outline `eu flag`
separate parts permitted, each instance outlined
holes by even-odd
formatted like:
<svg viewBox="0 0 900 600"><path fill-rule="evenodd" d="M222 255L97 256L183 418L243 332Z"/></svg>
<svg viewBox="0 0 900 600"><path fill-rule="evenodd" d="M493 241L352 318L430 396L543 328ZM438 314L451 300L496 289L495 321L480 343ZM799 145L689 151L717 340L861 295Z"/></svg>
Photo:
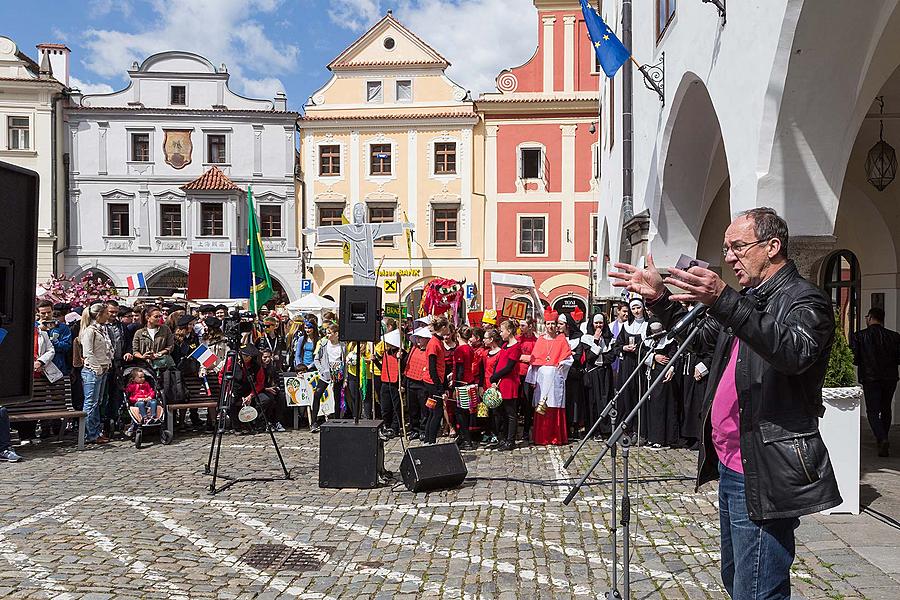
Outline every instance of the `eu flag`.
<svg viewBox="0 0 900 600"><path fill-rule="evenodd" d="M601 67L607 76L612 78L623 64L630 59L631 54L613 32L605 23L597 10L591 7L586 0L580 0L587 29Z"/></svg>

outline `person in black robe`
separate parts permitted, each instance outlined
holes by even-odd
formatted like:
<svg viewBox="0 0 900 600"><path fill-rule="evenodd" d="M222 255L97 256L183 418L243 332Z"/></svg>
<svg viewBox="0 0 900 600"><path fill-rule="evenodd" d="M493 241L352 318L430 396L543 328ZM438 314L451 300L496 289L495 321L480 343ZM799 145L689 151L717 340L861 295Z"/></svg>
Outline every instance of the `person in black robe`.
<svg viewBox="0 0 900 600"><path fill-rule="evenodd" d="M677 408L680 384L680 380L674 377L678 365L672 361L678 347L678 341L666 337L656 338L655 346L647 358L649 386L664 372L664 379L650 394L647 402L646 419L647 423L646 432L648 445L655 449L677 445L679 438L679 424L677 416ZM650 325L651 336L664 333L661 323L655 322Z"/></svg>
<svg viewBox="0 0 900 600"><path fill-rule="evenodd" d="M698 449L701 427L701 412L708 379L709 356L698 352L697 348L690 348L683 356L680 367L682 384L681 401L679 408L679 418L681 445L694 450Z"/></svg>
<svg viewBox="0 0 900 600"><path fill-rule="evenodd" d="M621 393L617 404L618 418L620 422L627 416L636 405L643 391L647 390L646 381L642 375L638 375L625 387L629 377L639 369L648 349L642 344L647 335L648 324L644 315L644 305L642 300L635 298L630 301L629 305L632 317L630 321L620 328L616 345L619 350L619 367L617 385ZM637 423L633 421L628 429L635 432Z"/></svg>
<svg viewBox="0 0 900 600"><path fill-rule="evenodd" d="M612 365L617 356L617 349L616 342L606 322L605 314L599 313L592 318L593 336L589 333L582 337L588 346L586 370L584 380L588 402L589 426L593 426L615 393ZM606 415L595 433L597 439L611 434L611 418Z"/></svg>
<svg viewBox="0 0 900 600"><path fill-rule="evenodd" d="M564 327L563 333L566 337L573 354L573 363L568 372L566 380L566 396L565 400L566 420L569 430L569 439L576 439L580 437L582 429L587 425L588 415L584 379L588 353L588 346L581 341L582 333L575 319L568 313L559 314L558 323Z"/></svg>

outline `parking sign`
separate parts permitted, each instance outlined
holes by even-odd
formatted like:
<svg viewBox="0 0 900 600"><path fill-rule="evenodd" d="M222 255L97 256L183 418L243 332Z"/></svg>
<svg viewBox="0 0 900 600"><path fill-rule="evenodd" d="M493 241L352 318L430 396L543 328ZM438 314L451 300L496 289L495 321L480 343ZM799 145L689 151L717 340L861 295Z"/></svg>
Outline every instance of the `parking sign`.
<svg viewBox="0 0 900 600"><path fill-rule="evenodd" d="M466 284L465 291L465 298L468 300L474 299L476 295L476 284L472 283L468 283L470 284Z"/></svg>
<svg viewBox="0 0 900 600"><path fill-rule="evenodd" d="M308 294L313 292L312 279L303 279L301 283L301 294Z"/></svg>

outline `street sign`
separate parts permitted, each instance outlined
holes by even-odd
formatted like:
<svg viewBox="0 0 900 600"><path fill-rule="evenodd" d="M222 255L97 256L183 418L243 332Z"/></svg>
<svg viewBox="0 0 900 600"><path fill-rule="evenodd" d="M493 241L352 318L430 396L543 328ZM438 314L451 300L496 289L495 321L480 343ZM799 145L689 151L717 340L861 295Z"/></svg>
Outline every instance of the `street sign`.
<svg viewBox="0 0 900 600"><path fill-rule="evenodd" d="M476 295L476 283L468 283L465 288L465 298L468 300L474 299Z"/></svg>
<svg viewBox="0 0 900 600"><path fill-rule="evenodd" d="M394 294L398 293L398 281L395 279L384 279L384 290L386 294Z"/></svg>
<svg viewBox="0 0 900 600"><path fill-rule="evenodd" d="M501 312L502 316L512 319L520 320L525 318L528 306L527 303L517 300L509 298L505 298Z"/></svg>
<svg viewBox="0 0 900 600"><path fill-rule="evenodd" d="M301 284L301 294L308 294L312 293L313 289L313 283L311 279L302 279Z"/></svg>

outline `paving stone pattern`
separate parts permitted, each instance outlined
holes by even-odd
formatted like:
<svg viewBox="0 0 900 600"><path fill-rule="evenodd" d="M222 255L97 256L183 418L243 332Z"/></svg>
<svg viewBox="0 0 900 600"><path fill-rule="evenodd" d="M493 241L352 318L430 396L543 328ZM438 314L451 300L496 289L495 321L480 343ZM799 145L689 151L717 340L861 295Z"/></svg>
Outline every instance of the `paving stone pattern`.
<svg viewBox="0 0 900 600"><path fill-rule="evenodd" d="M561 503L568 489L559 483L583 472L601 445L591 442L567 472L561 467L571 448L525 447L510 453L480 451L465 454L471 478L459 489L415 496L399 484L372 490L319 490L317 437L305 431L277 435L295 480L239 484L213 497L206 494L210 479L202 474L210 438L181 436L170 446L153 445L138 451L124 441L79 452L68 443L24 447L25 462L0 467L0 598L135 599L353 598L508 599L604 598L609 586L609 483L595 481L568 508ZM659 481L633 486L632 594L633 598L725 598L718 573L718 523L715 485L694 493L692 481ZM865 515L857 517L815 517L804 519L798 533L798 556L794 571L795 598L899 598L898 581L857 552L829 527L872 527L875 533L889 528ZM225 437L221 471L234 476L278 475L278 465L267 436ZM695 454L688 451L642 451L631 456L632 476L646 478L694 474ZM402 452L396 439L388 444L387 467L397 471ZM602 480L610 475L606 460L595 475Z"/></svg>

